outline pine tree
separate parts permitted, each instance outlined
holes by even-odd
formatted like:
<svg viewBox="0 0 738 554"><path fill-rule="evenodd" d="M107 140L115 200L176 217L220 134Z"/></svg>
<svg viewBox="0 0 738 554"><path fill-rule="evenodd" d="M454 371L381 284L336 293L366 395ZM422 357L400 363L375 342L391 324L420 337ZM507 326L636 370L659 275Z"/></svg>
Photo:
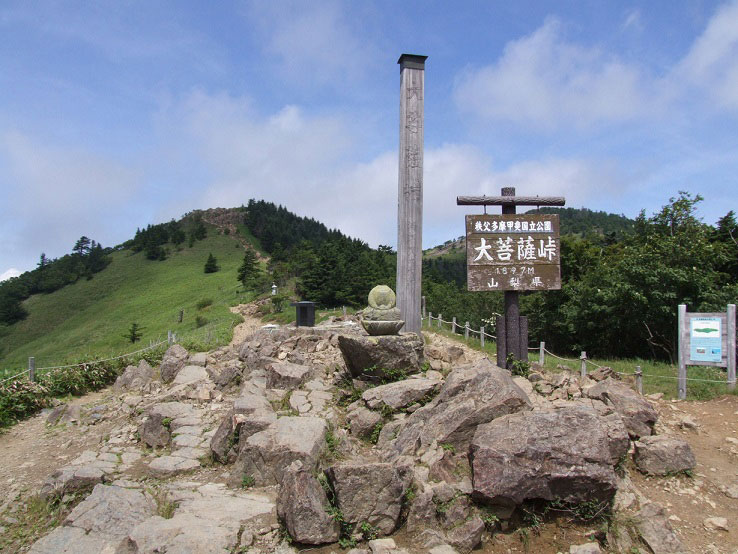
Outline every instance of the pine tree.
<svg viewBox="0 0 738 554"><path fill-rule="evenodd" d="M244 289L253 288L254 282L260 271L257 257L254 251L248 248L245 253L243 261L237 272L237 280L243 284Z"/></svg>
<svg viewBox="0 0 738 554"><path fill-rule="evenodd" d="M204 273L214 273L220 270L216 258L210 253L204 267Z"/></svg>
<svg viewBox="0 0 738 554"><path fill-rule="evenodd" d="M127 339L132 343L136 342L140 339L142 335L143 327L140 327L136 322L132 323L127 332L123 337Z"/></svg>

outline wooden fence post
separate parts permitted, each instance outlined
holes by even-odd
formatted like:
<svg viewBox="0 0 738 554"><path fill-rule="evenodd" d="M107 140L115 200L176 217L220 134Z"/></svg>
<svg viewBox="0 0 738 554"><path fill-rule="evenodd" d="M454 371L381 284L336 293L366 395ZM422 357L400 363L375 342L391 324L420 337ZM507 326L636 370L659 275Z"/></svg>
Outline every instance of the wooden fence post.
<svg viewBox="0 0 738 554"><path fill-rule="evenodd" d="M636 386L638 393L642 395L643 393L642 375L642 371L640 366L636 366L635 374L636 382Z"/></svg>
<svg viewBox="0 0 738 554"><path fill-rule="evenodd" d="M581 351L580 361L581 359L580 376L584 378L587 374L587 369L586 364L587 356L585 351Z"/></svg>
<svg viewBox="0 0 738 554"><path fill-rule="evenodd" d="M485 343L485 328L486 327L482 326L480 328L480 340L481 348L484 349Z"/></svg>
<svg viewBox="0 0 738 554"><path fill-rule="evenodd" d="M430 329L431 326L432 318L432 312L428 312L428 318L427 325Z"/></svg>
<svg viewBox="0 0 738 554"><path fill-rule="evenodd" d="M728 390L734 390L736 386L736 304L729 304L727 307L727 372Z"/></svg>
<svg viewBox="0 0 738 554"><path fill-rule="evenodd" d="M442 325L442 315L440 312L438 315L438 328L440 329Z"/></svg>
<svg viewBox="0 0 738 554"><path fill-rule="evenodd" d="M541 340L539 347L539 364L542 368L543 367L545 363L545 342Z"/></svg>
<svg viewBox="0 0 738 554"><path fill-rule="evenodd" d="M170 347L172 345L174 341L173 332L170 330L168 330L167 338L167 342Z"/></svg>
<svg viewBox="0 0 738 554"><path fill-rule="evenodd" d="M456 334L456 317L453 317L452 320L452 325L451 329L452 333Z"/></svg>
<svg viewBox="0 0 738 554"><path fill-rule="evenodd" d="M469 338L469 323L470 322L466 321L465 326L465 340L468 340Z"/></svg>
<svg viewBox="0 0 738 554"><path fill-rule="evenodd" d="M346 306L342 306L342 312L344 319L347 315L347 310Z"/></svg>
<svg viewBox="0 0 738 554"><path fill-rule="evenodd" d="M426 297L424 296L421 297L421 301L422 317L425 318L426 316Z"/></svg>
<svg viewBox="0 0 738 554"><path fill-rule="evenodd" d="M28 360L28 367L29 379L32 383L36 381L35 368L35 357L29 357Z"/></svg>
<svg viewBox="0 0 738 554"><path fill-rule="evenodd" d="M183 319L184 310L180 310L179 313L178 318L178 322L181 323L182 323Z"/></svg>
<svg viewBox="0 0 738 554"><path fill-rule="evenodd" d="M687 356L686 347L686 343L688 335L686 311L687 306L681 303L678 307L678 361L679 365L678 372L678 399L686 399L687 380L686 360Z"/></svg>

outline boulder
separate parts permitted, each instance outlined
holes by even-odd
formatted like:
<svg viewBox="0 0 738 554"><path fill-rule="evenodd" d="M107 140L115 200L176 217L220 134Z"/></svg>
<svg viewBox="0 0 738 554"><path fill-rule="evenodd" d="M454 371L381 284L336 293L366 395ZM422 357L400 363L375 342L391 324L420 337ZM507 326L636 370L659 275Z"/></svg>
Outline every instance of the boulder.
<svg viewBox="0 0 738 554"><path fill-rule="evenodd" d="M635 449L633 458L636 465L641 472L653 475L668 475L693 470L696 466L695 457L688 443L681 439L660 435L644 437L634 443Z"/></svg>
<svg viewBox="0 0 738 554"><path fill-rule="evenodd" d="M134 389L138 390L142 388L150 382L153 376L153 369L145 359L141 359L138 366L128 366L124 372L115 380L114 388L119 390L124 389Z"/></svg>
<svg viewBox="0 0 738 554"><path fill-rule="evenodd" d="M388 463L346 463L332 466L325 471L334 492L334 503L340 509L345 523L355 528L365 522L375 528L379 534L386 535L391 534L398 526L404 495L412 477L410 468L406 466L397 467Z"/></svg>
<svg viewBox="0 0 738 554"><path fill-rule="evenodd" d="M316 545L338 541L340 532L340 524L329 514L331 507L325 492L318 481L299 461L291 464L284 473L277 500L277 513L293 540L299 543Z"/></svg>
<svg viewBox="0 0 738 554"><path fill-rule="evenodd" d="M189 364L204 367L206 366L208 353L206 352L200 352L196 353L191 353L188 358Z"/></svg>
<svg viewBox="0 0 738 554"><path fill-rule="evenodd" d="M428 447L434 440L439 444L450 444L459 452L466 450L478 425L489 422L498 417L508 414L532 409L527 395L514 383L509 373L492 364L489 360L485 359L472 366L457 369L451 372L441 390L434 400L412 413L400 424L398 433L389 445L390 453L395 456L404 455L413 455L420 446Z"/></svg>
<svg viewBox="0 0 738 554"><path fill-rule="evenodd" d="M459 552L464 554L469 553L480 544L483 533L485 529L485 524L479 516L472 516L471 518L456 526L446 532L447 542Z"/></svg>
<svg viewBox="0 0 738 554"><path fill-rule="evenodd" d="M601 554L599 543L595 542L589 542L584 544L576 545L571 545L569 549L569 554Z"/></svg>
<svg viewBox="0 0 738 554"><path fill-rule="evenodd" d="M395 380L399 374L411 374L419 372L423 361L423 340L414 333L409 334L381 336L360 336L338 335L338 344L349 372L354 377L366 379L370 378Z"/></svg>
<svg viewBox="0 0 738 554"><path fill-rule="evenodd" d="M516 506L527 500L541 499L550 501L556 499L574 503L594 501L601 502L609 501L615 493L617 484L610 447L607 427L594 410L582 407L520 413L505 416L478 427L470 447L470 457L473 475L473 494L478 500L495 505Z"/></svg>
<svg viewBox="0 0 738 554"><path fill-rule="evenodd" d="M98 484L87 498L73 509L64 524L82 529L87 533L102 534L113 537L123 537L138 524L154 514L156 510L156 505L152 498L146 495L140 490Z"/></svg>
<svg viewBox="0 0 738 554"><path fill-rule="evenodd" d="M184 366L188 356L188 351L181 346L176 344L168 348L163 357L159 369L161 378L164 383L168 383L172 381L176 375Z"/></svg>
<svg viewBox="0 0 738 554"><path fill-rule="evenodd" d="M655 554L686 554L687 551L679 540L669 522L667 513L660 504L649 502L644 505L636 515L636 526L641 538L651 550Z"/></svg>
<svg viewBox="0 0 738 554"><path fill-rule="evenodd" d="M81 419L81 410L79 406L62 403L55 407L49 414L46 421L50 425L56 425L70 423L79 423Z"/></svg>
<svg viewBox="0 0 738 554"><path fill-rule="evenodd" d="M386 407L394 411L403 409L415 403L424 399L429 399L437 393L443 382L439 380L423 379L408 379L379 386L369 389L362 394L362 398L366 403L369 408L379 410Z"/></svg>
<svg viewBox="0 0 738 554"><path fill-rule="evenodd" d="M280 483L286 468L293 462L298 460L302 462L304 467L310 471L316 468L320 456L326 446L325 438L328 427L323 418L307 417L281 417L263 430L252 435L240 443L240 450L235 469L230 478L229 483L239 487L245 475L252 477L258 486Z"/></svg>
<svg viewBox="0 0 738 554"><path fill-rule="evenodd" d="M99 467L87 466L80 467L66 467L56 471L45 481L40 490L39 496L44 500L48 500L54 498L60 498L69 493L73 493L91 489L96 485L102 482L105 473Z"/></svg>
<svg viewBox="0 0 738 554"><path fill-rule="evenodd" d="M351 434L361 438L367 438L371 436L377 426L382 420L382 416L376 412L363 407L358 407L347 414L347 420L349 424Z"/></svg>
<svg viewBox="0 0 738 554"><path fill-rule="evenodd" d="M277 418L270 403L262 396L254 394L246 394L236 399L233 409L223 418L220 425L211 439L210 448L214 458L221 463L229 463L235 461L238 454L239 444L255 433L262 431L275 422Z"/></svg>
<svg viewBox="0 0 738 554"><path fill-rule="evenodd" d="M312 371L310 367L289 362L284 361L282 362L273 362L266 364L267 388L273 388L291 390L300 387L302 384L311 379Z"/></svg>
<svg viewBox="0 0 738 554"><path fill-rule="evenodd" d="M186 365L177 373L173 380L173 383L178 385L191 384L209 380L209 376L204 367L197 365Z"/></svg>
<svg viewBox="0 0 738 554"><path fill-rule="evenodd" d="M171 424L176 419L191 414L193 409L190 405L178 402L164 402L153 406L149 411L147 419L139 426L138 431L141 441L151 447L157 447L164 446L169 443L171 436Z"/></svg>
<svg viewBox="0 0 738 554"><path fill-rule="evenodd" d="M597 399L612 406L622 419L631 437L636 438L653 435L653 426L658 418L658 414L649 402L627 386L612 379L607 378L586 390L586 395L590 398Z"/></svg>

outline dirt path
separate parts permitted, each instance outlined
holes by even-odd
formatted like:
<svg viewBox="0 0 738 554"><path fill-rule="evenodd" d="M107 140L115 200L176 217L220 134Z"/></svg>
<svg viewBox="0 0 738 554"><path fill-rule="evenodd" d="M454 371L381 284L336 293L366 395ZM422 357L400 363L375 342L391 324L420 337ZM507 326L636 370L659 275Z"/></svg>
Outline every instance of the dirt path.
<svg viewBox="0 0 738 554"><path fill-rule="evenodd" d="M230 343L231 346L237 346L243 343L246 338L264 325L258 315L258 306L252 303L248 304L242 304L229 308L232 313L241 315L244 319L244 322L236 326L233 331L233 337Z"/></svg>

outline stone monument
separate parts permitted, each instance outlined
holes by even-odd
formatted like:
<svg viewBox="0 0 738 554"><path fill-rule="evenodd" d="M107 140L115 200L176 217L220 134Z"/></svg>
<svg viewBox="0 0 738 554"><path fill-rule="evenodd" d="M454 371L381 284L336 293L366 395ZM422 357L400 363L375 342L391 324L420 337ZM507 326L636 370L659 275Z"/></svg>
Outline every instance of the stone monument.
<svg viewBox="0 0 738 554"><path fill-rule="evenodd" d="M369 334L374 336L381 335L397 335L405 323L401 318L400 311L396 306L396 297L391 288L385 285L380 285L373 288L368 295L368 301L369 307L363 311L362 325Z"/></svg>

